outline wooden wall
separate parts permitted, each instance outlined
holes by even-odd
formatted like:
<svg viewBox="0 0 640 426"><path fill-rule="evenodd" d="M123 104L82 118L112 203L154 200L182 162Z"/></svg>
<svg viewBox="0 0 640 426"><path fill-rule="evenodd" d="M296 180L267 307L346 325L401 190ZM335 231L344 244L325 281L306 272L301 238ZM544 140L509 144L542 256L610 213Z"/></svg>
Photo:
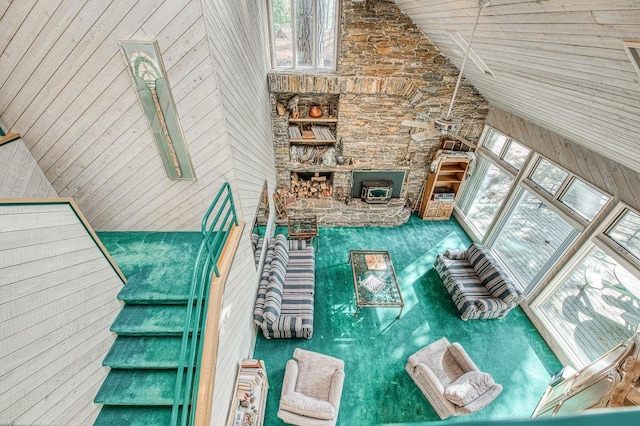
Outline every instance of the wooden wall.
<svg viewBox="0 0 640 426"><path fill-rule="evenodd" d="M55 190L47 179L22 140L23 139L17 139L0 145L0 198L50 197L57 197L58 195Z"/></svg>
<svg viewBox="0 0 640 426"><path fill-rule="evenodd" d="M123 283L68 204L37 204L33 205L0 205L0 327L2 331L0 349L0 424L91 424L101 408L92 402L108 370L101 363L116 336L108 330L121 308L121 302L115 298Z"/></svg>
<svg viewBox="0 0 640 426"><path fill-rule="evenodd" d="M222 1L204 0L203 9L210 40L225 122L235 169L235 180L240 200L240 207L246 220L243 237L225 288L213 401L212 425L224 425L228 414L238 365L241 358L253 355L256 329L252 321L253 307L259 279L255 267L250 240L250 235L264 181L268 181L270 192L275 188L274 158L270 117L270 105L266 75L269 68L267 19L266 2L257 2L250 0Z"/></svg>
<svg viewBox="0 0 640 426"><path fill-rule="evenodd" d="M229 1L207 0L86 0L82 1L30 0L23 2L0 2L0 29L9 37L0 37L0 121L5 131L21 132L25 144L59 194L73 198L94 228L101 230L198 230L203 214L224 180L231 184L239 217L247 223L225 290L213 407L213 424L224 424L230 403L237 364L242 357L251 356L256 336L251 317L258 281L249 235L264 181L268 180L271 193L276 185L266 74L269 68L266 3L247 0ZM117 43L121 39L157 39L194 167L197 181L174 181L167 179L145 117L136 96Z"/></svg>
<svg viewBox="0 0 640 426"><path fill-rule="evenodd" d="M96 230L196 230L205 211L223 181L234 181L234 169L217 80L211 55L211 49L200 0L139 0L135 1L107 0L62 1L58 0L31 0L22 2L2 2L0 6L0 27L4 36L0 38L0 118L9 131L18 132L59 195L72 197ZM176 181L167 179L146 119L138 100L118 46L119 39L157 40L159 45L183 130L195 167L197 181Z"/></svg>
<svg viewBox="0 0 640 426"><path fill-rule="evenodd" d="M486 123L494 128L529 147L555 162L561 166L578 175L588 182L614 196L615 201L622 201L640 210L640 194L638 190L640 186L640 173L639 173L579 144L571 141L515 115L494 107L490 109Z"/></svg>
<svg viewBox="0 0 640 426"><path fill-rule="evenodd" d="M631 169L640 172L640 145L637 140L640 123L640 79L624 49L624 40L640 41L640 3L636 0L605 1L595 0L559 0L549 1L493 0L481 12L472 47L495 75L483 74L472 61L466 63L464 75L479 92L494 106L515 114L584 146ZM461 66L464 52L449 35L449 31L458 32L469 42L479 8L477 0L393 0L457 67Z"/></svg>

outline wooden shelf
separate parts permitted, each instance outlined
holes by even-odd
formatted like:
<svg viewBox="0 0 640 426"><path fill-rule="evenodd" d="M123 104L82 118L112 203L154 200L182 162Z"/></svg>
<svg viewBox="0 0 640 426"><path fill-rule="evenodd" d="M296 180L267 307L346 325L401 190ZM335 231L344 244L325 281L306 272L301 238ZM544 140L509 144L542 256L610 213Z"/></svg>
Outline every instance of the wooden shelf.
<svg viewBox="0 0 640 426"><path fill-rule="evenodd" d="M450 164L448 165L443 165L440 169L440 174L461 173L465 173L466 171L466 167L461 167L460 165L456 164Z"/></svg>
<svg viewBox="0 0 640 426"><path fill-rule="evenodd" d="M442 176L438 176L436 180L436 185L442 183L458 183L462 182L462 179L456 177L452 177L444 176L440 175Z"/></svg>
<svg viewBox="0 0 640 426"><path fill-rule="evenodd" d="M232 401L232 405L227 424L229 426L263 426L267 393L269 386L263 361L252 359L243 359L240 364L235 386L235 394Z"/></svg>
<svg viewBox="0 0 640 426"><path fill-rule="evenodd" d="M329 139L325 140L321 139L292 139L288 141L293 144L319 145L332 144L336 143L336 139Z"/></svg>
<svg viewBox="0 0 640 426"><path fill-rule="evenodd" d="M303 118L289 118L289 123L337 123L338 119L335 117L331 118L325 117L314 118L310 117L307 117Z"/></svg>
<svg viewBox="0 0 640 426"><path fill-rule="evenodd" d="M430 173L425 184L425 188L420 202L419 211L420 216L426 220L444 220L449 219L452 213L458 193L464 178L471 159L466 157L445 157L439 159L438 165L435 171ZM436 200L434 196L434 192L444 192L454 193L453 199L441 200Z"/></svg>

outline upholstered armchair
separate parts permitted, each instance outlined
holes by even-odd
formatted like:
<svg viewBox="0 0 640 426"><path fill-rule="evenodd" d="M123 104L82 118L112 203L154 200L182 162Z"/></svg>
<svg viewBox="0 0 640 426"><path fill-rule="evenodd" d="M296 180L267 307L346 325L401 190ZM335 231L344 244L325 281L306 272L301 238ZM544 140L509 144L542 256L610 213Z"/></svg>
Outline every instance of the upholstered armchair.
<svg viewBox="0 0 640 426"><path fill-rule="evenodd" d="M428 345L409 357L406 366L406 370L442 420L450 416L470 414L483 408L493 401L502 392L502 386L495 383L490 375L480 371L460 344L456 343L452 344L444 337Z"/></svg>
<svg viewBox="0 0 640 426"><path fill-rule="evenodd" d="M344 362L336 358L318 353L296 348L292 359L287 362L278 412L277 416L285 422L296 425L305 426L333 426L337 421L344 379Z"/></svg>

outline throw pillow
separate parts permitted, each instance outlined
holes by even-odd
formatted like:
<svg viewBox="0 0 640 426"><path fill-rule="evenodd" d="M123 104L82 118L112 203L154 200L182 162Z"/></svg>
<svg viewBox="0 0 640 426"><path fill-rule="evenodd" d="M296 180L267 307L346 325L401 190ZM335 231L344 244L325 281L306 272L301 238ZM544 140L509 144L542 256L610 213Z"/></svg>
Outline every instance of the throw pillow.
<svg viewBox="0 0 640 426"><path fill-rule="evenodd" d="M306 396L298 392L293 392L282 396L280 403L280 408L300 415L316 419L325 420L330 420L334 418L335 414L335 408L327 401L323 401L312 397Z"/></svg>
<svg viewBox="0 0 640 426"><path fill-rule="evenodd" d="M495 383L491 375L487 373L476 371L472 371L464 374L454 382L446 386L444 392L445 398L454 404L462 407L474 401L495 384Z"/></svg>

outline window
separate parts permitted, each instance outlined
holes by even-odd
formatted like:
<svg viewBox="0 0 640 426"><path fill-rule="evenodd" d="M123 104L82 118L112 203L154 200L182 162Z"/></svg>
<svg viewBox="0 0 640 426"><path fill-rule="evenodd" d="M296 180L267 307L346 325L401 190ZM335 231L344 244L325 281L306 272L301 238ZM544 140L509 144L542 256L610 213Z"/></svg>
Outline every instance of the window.
<svg viewBox="0 0 640 426"><path fill-rule="evenodd" d="M526 290L530 291L533 287L555 262L564 249L576 238L579 232L571 223L552 209L542 200L529 190L522 188L520 194L505 221L498 231L496 240L492 245L493 250L515 275L515 277Z"/></svg>
<svg viewBox="0 0 640 426"><path fill-rule="evenodd" d="M271 33L272 67L278 69L319 70L335 70L337 45L337 34L338 0L269 0L271 19L270 23Z"/></svg>
<svg viewBox="0 0 640 426"><path fill-rule="evenodd" d="M476 169L473 176L469 182L462 201L462 212L465 216L480 238L483 238L493 221L499 209L507 195L512 185L514 180L512 176L504 172L499 168L480 155L477 160Z"/></svg>
<svg viewBox="0 0 640 426"><path fill-rule="evenodd" d="M482 138L481 146L473 174L465 186L460 198L459 209L465 216L467 222L481 240L484 237L494 221L500 208L508 195L515 180L515 174L525 163L531 151L524 146L491 128L487 127ZM486 156L487 152L494 156Z"/></svg>
<svg viewBox="0 0 640 426"><path fill-rule="evenodd" d="M640 260L625 248L638 252L637 236L640 232L640 214L623 206L614 211L604 223L600 232L591 238L559 274L559 282L554 282L531 303L532 309L541 320L553 338L557 342L574 365L579 367L588 364L632 335L640 322Z"/></svg>
<svg viewBox="0 0 640 426"><path fill-rule="evenodd" d="M601 211L605 204L609 201L610 197L597 189L577 178L573 178L568 186L566 191L560 196L559 200L589 222Z"/></svg>
<svg viewBox="0 0 640 426"><path fill-rule="evenodd" d="M515 141L511 140L509 144L508 148L503 157L503 160L512 167L517 170L520 170L524 164L531 150L527 148Z"/></svg>
<svg viewBox="0 0 640 426"><path fill-rule="evenodd" d="M611 197L572 174L541 157L535 167L529 178L536 186L539 190L543 191L552 196L554 202L561 204L569 208L563 210L575 217L576 212L583 225L587 222L591 222L607 203Z"/></svg>
<svg viewBox="0 0 640 426"><path fill-rule="evenodd" d="M561 185L567 177L568 173L545 159L541 158L530 178L535 183L551 195L555 195L559 190Z"/></svg>
<svg viewBox="0 0 640 426"><path fill-rule="evenodd" d="M539 307L534 307L534 311L541 317L556 340L560 342L576 366L587 365L632 335L640 321L640 313L638 306L640 295L640 280L612 256L596 244L559 286Z"/></svg>
<svg viewBox="0 0 640 426"><path fill-rule="evenodd" d="M492 129L488 128L482 142L481 143L483 147L497 156L500 156L501 152L507 141L507 136L503 135L496 131Z"/></svg>
<svg viewBox="0 0 640 426"><path fill-rule="evenodd" d="M620 247L627 251L637 259L640 259L640 215L630 210L626 210L611 228L607 231L606 235Z"/></svg>

